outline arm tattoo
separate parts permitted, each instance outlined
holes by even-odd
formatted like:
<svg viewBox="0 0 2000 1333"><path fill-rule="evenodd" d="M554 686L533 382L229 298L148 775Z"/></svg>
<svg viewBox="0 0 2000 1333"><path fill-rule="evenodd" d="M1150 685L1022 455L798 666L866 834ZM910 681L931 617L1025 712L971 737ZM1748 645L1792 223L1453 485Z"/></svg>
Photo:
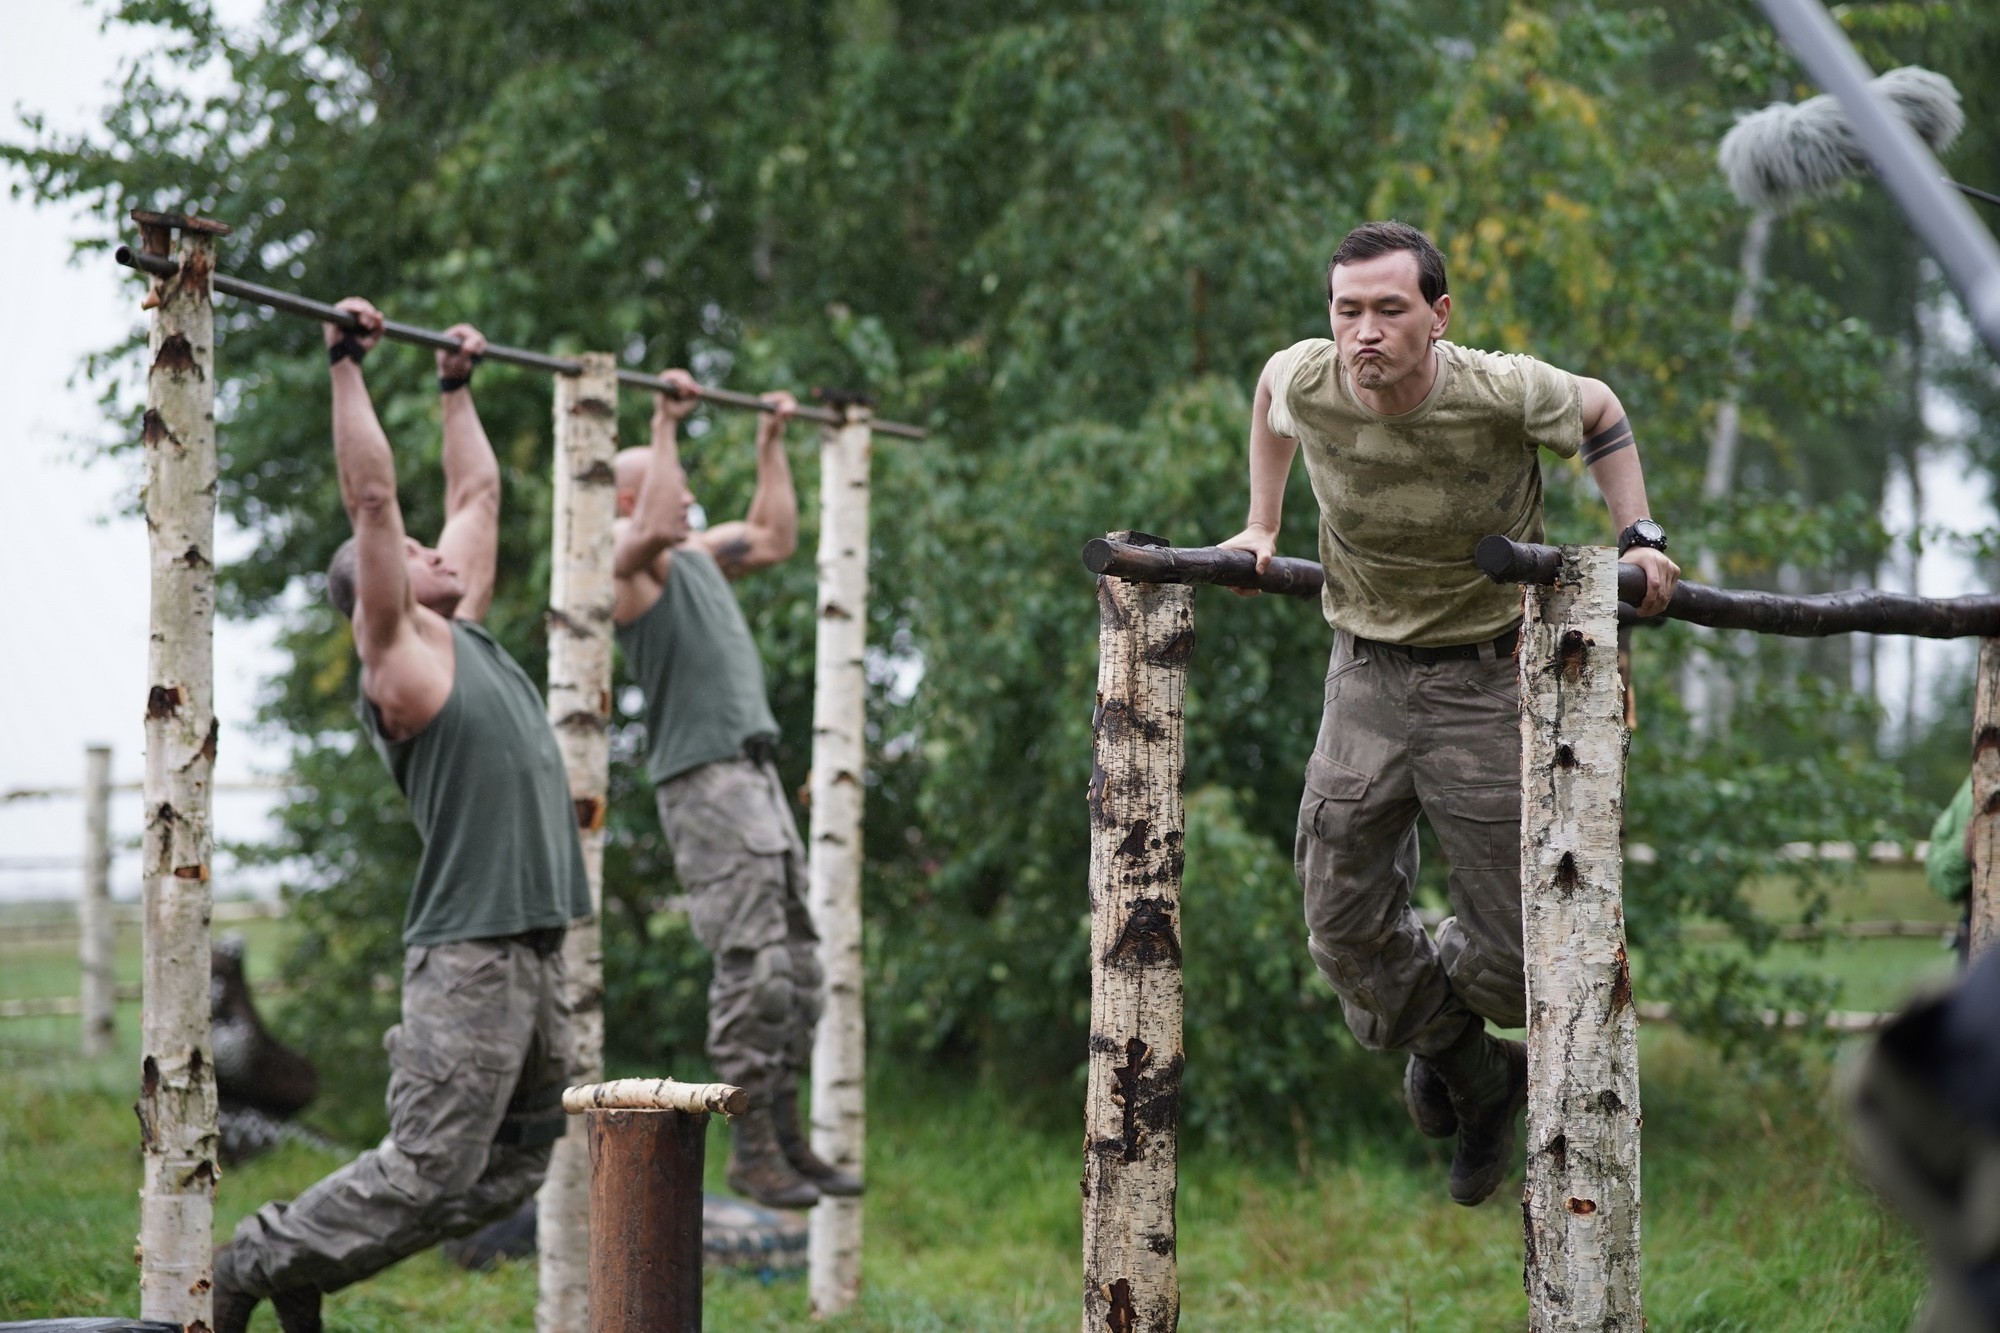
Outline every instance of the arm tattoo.
<svg viewBox="0 0 2000 1333"><path fill-rule="evenodd" d="M1582 459L1587 466L1593 465L1612 454L1634 445L1634 435L1627 416L1622 415L1615 423L1584 441L1581 451Z"/></svg>
<svg viewBox="0 0 2000 1333"><path fill-rule="evenodd" d="M744 572L752 547L751 543L747 538L737 537L722 544L715 552L715 558L726 574L734 575Z"/></svg>

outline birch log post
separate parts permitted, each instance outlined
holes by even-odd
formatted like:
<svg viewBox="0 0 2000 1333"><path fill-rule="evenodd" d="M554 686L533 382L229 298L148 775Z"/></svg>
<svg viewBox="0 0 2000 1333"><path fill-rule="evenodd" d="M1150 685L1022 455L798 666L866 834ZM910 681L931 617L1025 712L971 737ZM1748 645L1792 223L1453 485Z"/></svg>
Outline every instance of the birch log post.
<svg viewBox="0 0 2000 1333"><path fill-rule="evenodd" d="M604 1027L601 930L603 839L608 781L613 601L612 531L615 517L616 367L611 354L586 353L580 374L557 376L554 402L555 473L548 682L549 714L567 770L590 889L592 915L569 926L563 950L571 1010L570 1083L592 1082L601 1077ZM590 1166L586 1136L574 1133L556 1141L545 1183L537 1195L538 1300L535 1320L539 1333L584 1333L590 1326Z"/></svg>
<svg viewBox="0 0 2000 1333"><path fill-rule="evenodd" d="M141 1089L138 1105L143 1164L138 1246L141 1317L191 1329L211 1323L213 1204L217 1173L217 1106L210 1033L211 782L218 735L213 708L214 537L217 460L213 411L215 363L212 296L212 238L229 229L204 220L135 213L148 252L164 255L178 233L178 273L155 283L143 442L147 465L144 501L151 563L146 734Z"/></svg>
<svg viewBox="0 0 2000 1333"><path fill-rule="evenodd" d="M1635 1011L1624 939L1620 835L1627 736L1617 659L1616 556L1610 549L1571 547L1553 586L1528 586L1520 668L1522 711L1522 867L1530 1081L1527 1114L1527 1174L1523 1202L1526 1259L1524 1270L1533 1333L1640 1333L1640 1116Z"/></svg>
<svg viewBox="0 0 2000 1333"><path fill-rule="evenodd" d="M1178 1106L1183 1065L1180 900L1183 860L1184 695L1194 637L1192 588L1099 577L1100 656L1089 801L1090 819L1091 991L1083 1194L1083 1333L1167 1333L1177 1327L1179 1311L1176 1220ZM1113 533L1112 540L1163 544L1139 534Z"/></svg>
<svg viewBox="0 0 2000 1333"><path fill-rule="evenodd" d="M107 745L87 746L83 800L85 823L85 846L82 891L79 901L79 939L81 1030L82 1052L89 1059L109 1054L115 1044L116 985L114 968L116 923L109 897L110 844L109 823L111 752Z"/></svg>
<svg viewBox="0 0 2000 1333"><path fill-rule="evenodd" d="M1973 831L1969 956L1979 956L2000 937L2000 638L1983 638L1979 646L1973 731Z"/></svg>
<svg viewBox="0 0 2000 1333"><path fill-rule="evenodd" d="M824 980L823 1011L814 1037L811 1088L811 1140L815 1153L844 1171L863 1174L865 1137L865 1042L861 898L862 828L865 764L865 646L869 578L871 425L865 406L848 405L845 425L822 432L813 746L809 784L809 909L817 931ZM820 1317L844 1311L858 1298L861 1279L863 1199L823 1197L809 1216L808 1283L811 1308Z"/></svg>

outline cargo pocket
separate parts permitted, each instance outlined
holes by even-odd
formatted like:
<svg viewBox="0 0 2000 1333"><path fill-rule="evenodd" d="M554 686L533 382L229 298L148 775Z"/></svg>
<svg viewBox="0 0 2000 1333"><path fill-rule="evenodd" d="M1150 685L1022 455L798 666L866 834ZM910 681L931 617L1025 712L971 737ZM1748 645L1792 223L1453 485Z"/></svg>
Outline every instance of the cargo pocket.
<svg viewBox="0 0 2000 1333"><path fill-rule="evenodd" d="M1439 795L1449 828L1440 828L1441 841L1445 841L1447 857L1460 870L1513 868L1519 861L1520 786L1515 781L1445 788Z"/></svg>
<svg viewBox="0 0 2000 1333"><path fill-rule="evenodd" d="M1370 780L1369 775L1325 756L1316 750L1312 755L1307 768L1300 826L1321 842L1333 840L1339 836L1364 796Z"/></svg>
<svg viewBox="0 0 2000 1333"><path fill-rule="evenodd" d="M419 1039L413 1040L407 1025L398 1025L385 1040L392 1068L387 1096L391 1136L409 1157L421 1159L431 1144L450 1136L462 1106L453 1080L463 1063L463 1053Z"/></svg>

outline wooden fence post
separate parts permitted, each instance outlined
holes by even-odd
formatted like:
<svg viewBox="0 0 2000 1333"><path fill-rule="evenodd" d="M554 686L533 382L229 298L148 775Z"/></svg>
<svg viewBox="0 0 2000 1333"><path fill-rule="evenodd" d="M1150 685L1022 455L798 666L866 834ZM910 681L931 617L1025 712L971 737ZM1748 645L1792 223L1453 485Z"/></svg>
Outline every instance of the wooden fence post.
<svg viewBox="0 0 2000 1333"><path fill-rule="evenodd" d="M1979 956L2000 937L2000 638L1982 638L1979 649L1973 728L1973 835L1969 957Z"/></svg>
<svg viewBox="0 0 2000 1333"><path fill-rule="evenodd" d="M1553 586L1529 586L1520 665L1522 720L1522 863L1530 1083L1527 1112L1527 1174L1523 1202L1526 1257L1524 1275L1533 1333L1640 1333L1640 1120L1636 1014L1623 935L1621 826L1627 736L1617 659L1616 556L1610 549L1569 547Z"/></svg>
<svg viewBox="0 0 2000 1333"><path fill-rule="evenodd" d="M1183 862L1184 694L1194 639L1193 588L1099 577L1100 657L1090 786L1091 991L1083 1194L1083 1333L1168 1333L1178 1325L1179 1303L1176 1257L1177 1124L1183 1062L1180 902ZM1112 540L1165 545L1142 534L1112 533Z"/></svg>
<svg viewBox="0 0 2000 1333"><path fill-rule="evenodd" d="M144 501L151 563L145 778L142 1076L138 1106L143 1162L139 1240L141 1317L190 1328L212 1322L213 1199L217 1172L217 1105L210 1035L211 779L218 737L213 704L214 534L217 461L213 410L216 367L212 308L213 237L229 229L202 219L135 212L147 252L165 256L178 232L178 273L153 282L147 398L142 430L147 469Z"/></svg>
<svg viewBox="0 0 2000 1333"><path fill-rule="evenodd" d="M103 745L87 746L83 802L85 822L84 874L78 912L82 1052L87 1059L106 1055L115 1047L115 941L116 921L109 898L110 843L109 824L111 749Z"/></svg>
<svg viewBox="0 0 2000 1333"><path fill-rule="evenodd" d="M861 895L866 689L864 670L869 572L871 426L866 407L848 405L845 425L822 432L813 745L809 786L809 907L820 941L824 1005L813 1045L811 1135L814 1152L840 1169L861 1175L864 1167L866 1046L864 1017ZM862 1199L828 1197L816 1204L809 1221L808 1282L811 1307L818 1316L839 1313L857 1300L861 1279Z"/></svg>
<svg viewBox="0 0 2000 1333"><path fill-rule="evenodd" d="M601 1076L604 1031L601 919L603 840L608 780L613 604L612 530L615 518L616 365L609 353L585 353L580 374L556 377L553 560L549 615L548 709L567 770L589 884L593 915L571 925L563 942L573 1039L567 1062L572 1081L593 1080ZM571 1133L555 1143L547 1178L537 1196L537 1241L540 1291L536 1311L538 1333L583 1333L590 1325L590 1161L585 1136Z"/></svg>

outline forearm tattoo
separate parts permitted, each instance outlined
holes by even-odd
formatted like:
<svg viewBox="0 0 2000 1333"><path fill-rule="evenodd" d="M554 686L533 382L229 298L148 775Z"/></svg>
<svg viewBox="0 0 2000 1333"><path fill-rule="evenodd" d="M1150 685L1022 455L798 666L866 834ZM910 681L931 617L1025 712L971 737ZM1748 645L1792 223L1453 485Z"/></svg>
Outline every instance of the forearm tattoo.
<svg viewBox="0 0 2000 1333"><path fill-rule="evenodd" d="M1593 465L1612 454L1634 445L1634 435L1627 416L1622 415L1615 423L1585 440L1581 450L1582 459L1587 466Z"/></svg>

